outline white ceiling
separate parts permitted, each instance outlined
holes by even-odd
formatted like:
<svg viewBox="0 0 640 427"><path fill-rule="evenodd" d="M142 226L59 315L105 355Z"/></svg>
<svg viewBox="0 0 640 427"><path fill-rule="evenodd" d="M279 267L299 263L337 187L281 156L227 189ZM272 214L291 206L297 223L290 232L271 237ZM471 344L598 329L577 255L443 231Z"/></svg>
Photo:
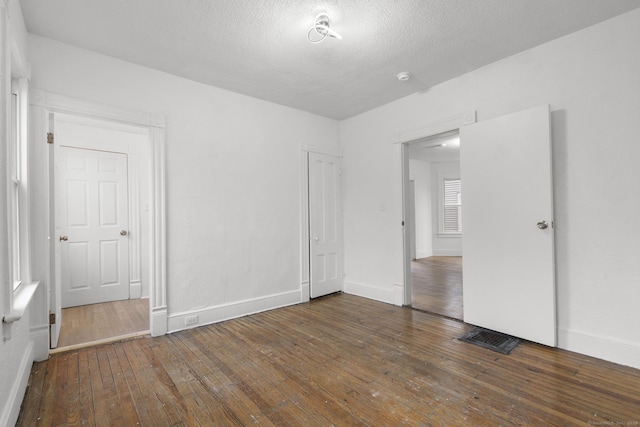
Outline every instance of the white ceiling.
<svg viewBox="0 0 640 427"><path fill-rule="evenodd" d="M27 28L32 33L218 87L337 119L344 119L437 84L500 59L639 7L640 0L347 0L341 1L277 0L21 0ZM332 28L343 36L342 40L328 39L317 45L307 42L307 32L319 11L329 12ZM409 82L398 82L396 74L409 71L414 76Z"/></svg>

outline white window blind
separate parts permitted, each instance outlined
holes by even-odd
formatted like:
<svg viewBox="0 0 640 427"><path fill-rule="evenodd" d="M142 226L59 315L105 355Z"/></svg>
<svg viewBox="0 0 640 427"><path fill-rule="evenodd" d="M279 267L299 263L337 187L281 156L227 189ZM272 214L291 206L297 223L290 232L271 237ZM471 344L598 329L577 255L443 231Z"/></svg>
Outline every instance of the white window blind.
<svg viewBox="0 0 640 427"><path fill-rule="evenodd" d="M462 232L461 217L461 179L444 179L444 194L443 231L446 233L458 233Z"/></svg>

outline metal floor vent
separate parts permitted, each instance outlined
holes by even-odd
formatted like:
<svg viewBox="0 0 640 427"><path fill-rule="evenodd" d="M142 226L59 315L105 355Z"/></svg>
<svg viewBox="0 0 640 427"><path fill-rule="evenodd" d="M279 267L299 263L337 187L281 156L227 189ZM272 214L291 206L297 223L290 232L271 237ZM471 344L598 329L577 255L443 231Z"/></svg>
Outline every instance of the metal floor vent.
<svg viewBox="0 0 640 427"><path fill-rule="evenodd" d="M521 341L519 338L514 337L498 332L478 327L463 335L459 340L473 344L504 354L509 354L514 348L518 346Z"/></svg>

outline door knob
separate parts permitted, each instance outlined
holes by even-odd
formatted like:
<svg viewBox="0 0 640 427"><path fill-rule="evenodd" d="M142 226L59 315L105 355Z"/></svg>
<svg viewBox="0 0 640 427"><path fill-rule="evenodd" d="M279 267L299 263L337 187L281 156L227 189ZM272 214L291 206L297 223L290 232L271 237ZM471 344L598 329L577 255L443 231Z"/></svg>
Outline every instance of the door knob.
<svg viewBox="0 0 640 427"><path fill-rule="evenodd" d="M542 230L548 228L548 224L547 222L543 220L544 221L540 221L537 223L537 227Z"/></svg>
<svg viewBox="0 0 640 427"><path fill-rule="evenodd" d="M120 233L121 236L126 236L128 233L128 231L126 230L121 230Z"/></svg>
<svg viewBox="0 0 640 427"><path fill-rule="evenodd" d="M60 236L59 239L61 241L68 241L68 236Z"/></svg>
<svg viewBox="0 0 640 427"><path fill-rule="evenodd" d="M313 239L314 241L318 242L319 241L319 237L318 236L314 236Z"/></svg>

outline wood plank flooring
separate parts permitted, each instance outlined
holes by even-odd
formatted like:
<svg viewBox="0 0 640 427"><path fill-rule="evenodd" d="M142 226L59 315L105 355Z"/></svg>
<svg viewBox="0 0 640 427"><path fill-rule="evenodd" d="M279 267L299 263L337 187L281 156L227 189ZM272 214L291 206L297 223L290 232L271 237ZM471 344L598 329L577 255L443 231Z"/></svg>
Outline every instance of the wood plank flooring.
<svg viewBox="0 0 640 427"><path fill-rule="evenodd" d="M446 256L435 256L411 261L412 307L418 309L456 319L463 320L463 297L462 274L462 257Z"/></svg>
<svg viewBox="0 0 640 427"><path fill-rule="evenodd" d="M524 342L507 356L457 340L470 327L464 323L407 308L398 307L350 295L340 294L301 304L155 338L146 337L58 354L33 366L18 426L96 425L191 426L231 425L298 426L332 425L391 426L403 425L502 426L638 425L640 421L640 371L569 352Z"/></svg>
<svg viewBox="0 0 640 427"><path fill-rule="evenodd" d="M57 347L65 347L134 333L149 330L149 299L132 299L130 300L118 301L67 308L62 310L62 320L61 331Z"/></svg>

